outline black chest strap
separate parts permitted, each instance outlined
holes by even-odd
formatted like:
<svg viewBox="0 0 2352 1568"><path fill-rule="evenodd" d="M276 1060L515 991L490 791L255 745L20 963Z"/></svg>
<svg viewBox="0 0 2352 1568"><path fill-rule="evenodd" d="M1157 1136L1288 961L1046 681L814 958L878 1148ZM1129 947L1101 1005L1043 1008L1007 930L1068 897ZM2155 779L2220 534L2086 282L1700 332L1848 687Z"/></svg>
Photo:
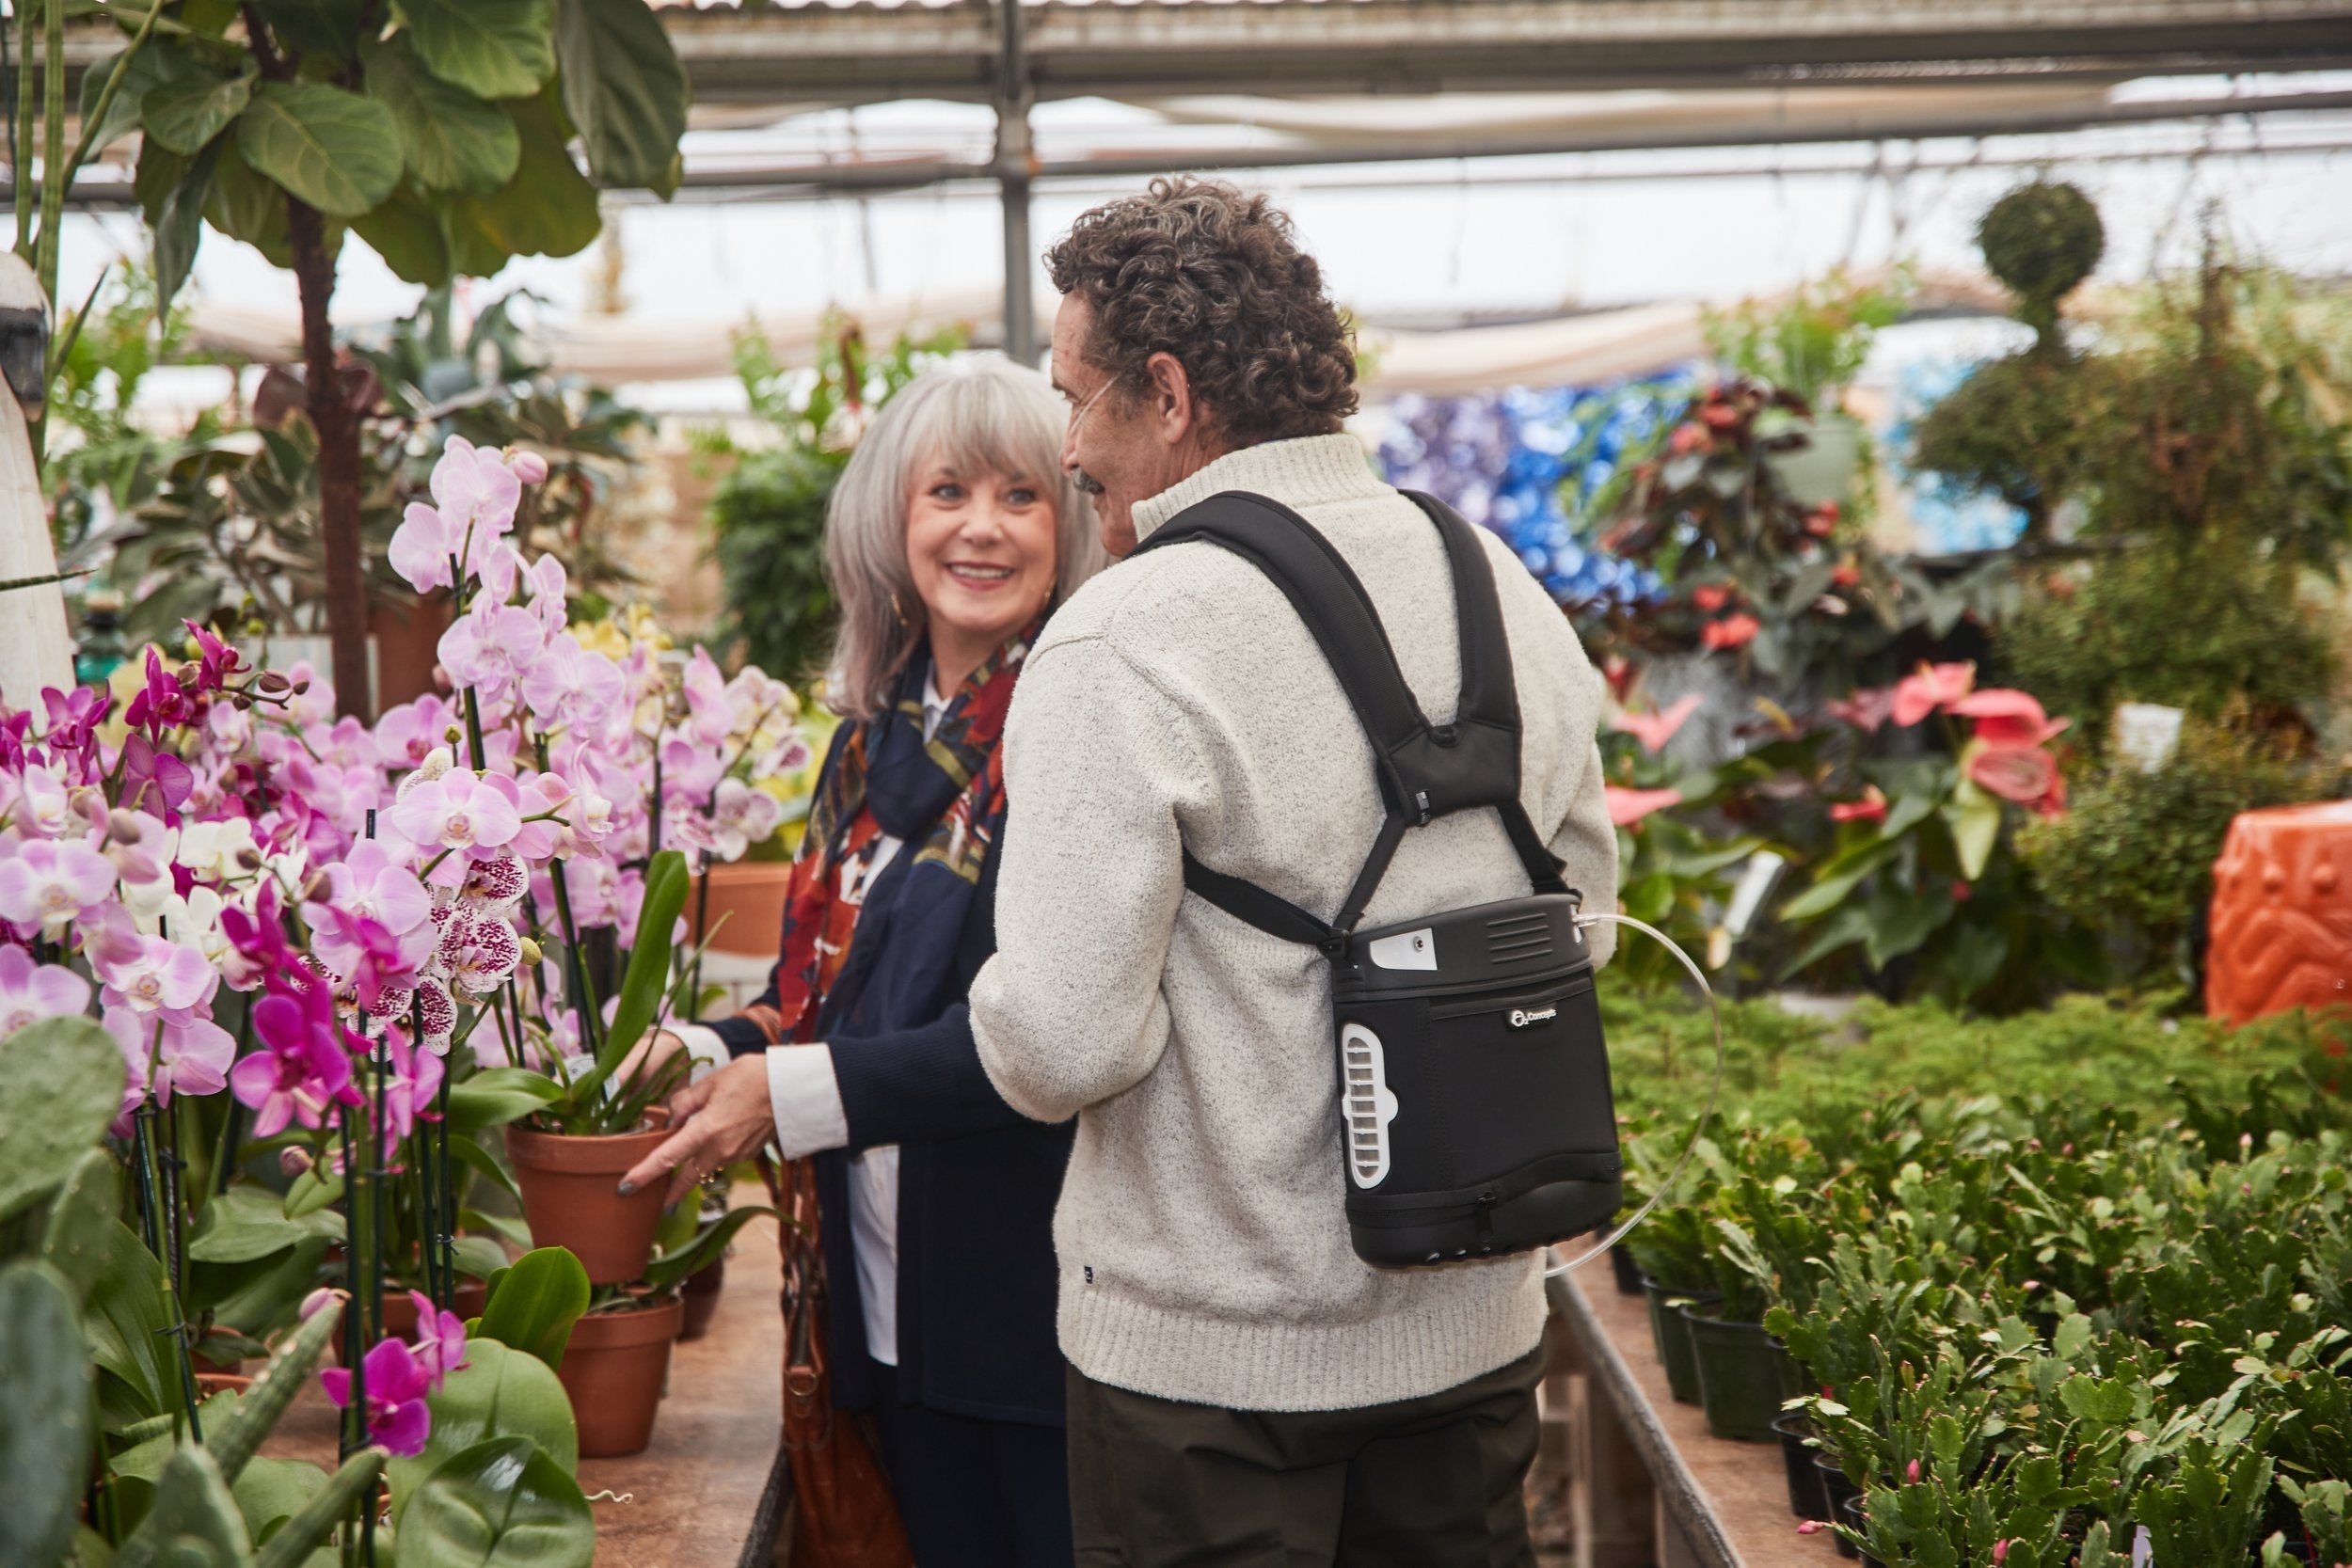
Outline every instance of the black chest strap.
<svg viewBox="0 0 2352 1568"><path fill-rule="evenodd" d="M1214 495L1181 513L1151 536L1136 553L1194 539L1214 544L1248 561L1284 593L1337 678L1371 744L1385 816L1373 847L1337 914L1329 923L1245 879L1214 871L1184 851L1185 886L1232 915L1271 934L1336 954L1367 908L1406 831L1454 812L1489 807L1496 810L1537 893L1565 893L1556 862L1527 816L1520 796L1520 720L1506 634L1490 563L1472 527L1434 497L1405 491L1438 528L1448 559L1456 609L1462 679L1454 720L1445 725L1430 725L1402 675L1391 644L1359 579L1330 543L1297 513L1262 495L1234 491Z"/></svg>

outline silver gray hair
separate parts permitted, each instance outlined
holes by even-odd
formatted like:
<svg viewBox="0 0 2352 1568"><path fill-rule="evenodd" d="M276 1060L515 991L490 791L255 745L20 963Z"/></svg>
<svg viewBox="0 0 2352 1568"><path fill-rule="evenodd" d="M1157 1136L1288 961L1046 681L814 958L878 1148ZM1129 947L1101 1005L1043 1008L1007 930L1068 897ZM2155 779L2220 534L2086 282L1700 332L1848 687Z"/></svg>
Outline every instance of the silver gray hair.
<svg viewBox="0 0 2352 1568"><path fill-rule="evenodd" d="M1031 481L1057 507L1057 604L1107 562L1089 501L1060 466L1067 414L1045 376L995 354L965 356L924 371L882 406L864 434L829 499L824 536L829 572L840 610L840 623L827 670L825 702L845 719L865 719L887 705L893 684L925 634L924 608L915 594L906 551L906 516L914 487L933 466Z"/></svg>

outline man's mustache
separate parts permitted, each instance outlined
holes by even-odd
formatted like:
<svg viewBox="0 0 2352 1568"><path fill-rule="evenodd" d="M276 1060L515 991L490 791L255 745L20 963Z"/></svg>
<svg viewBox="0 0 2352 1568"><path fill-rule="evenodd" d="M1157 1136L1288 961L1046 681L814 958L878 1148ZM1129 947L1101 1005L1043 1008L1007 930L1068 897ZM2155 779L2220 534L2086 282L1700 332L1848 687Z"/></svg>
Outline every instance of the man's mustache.
<svg viewBox="0 0 2352 1568"><path fill-rule="evenodd" d="M1073 483L1083 493L1090 497L1098 497L1105 493L1105 486L1082 467L1073 467L1071 471Z"/></svg>

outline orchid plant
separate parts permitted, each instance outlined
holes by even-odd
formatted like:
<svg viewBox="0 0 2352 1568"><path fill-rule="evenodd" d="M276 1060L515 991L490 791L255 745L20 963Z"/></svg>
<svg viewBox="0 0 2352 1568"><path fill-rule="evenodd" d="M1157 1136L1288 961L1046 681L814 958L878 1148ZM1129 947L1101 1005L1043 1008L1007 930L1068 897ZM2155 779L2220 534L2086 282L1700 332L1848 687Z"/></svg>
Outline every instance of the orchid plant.
<svg viewBox="0 0 2352 1568"><path fill-rule="evenodd" d="M372 724L335 716L333 693L306 668L255 670L240 650L191 623L183 658L151 646L108 688L43 692L40 707L0 713L0 1034L50 1016L95 1014L121 1050L126 1085L115 1131L128 1142L144 1240L165 1265L167 1293L184 1285L190 1208L174 1106L226 1095L235 1105L216 1165L224 1179L257 1145L302 1178L285 1201L289 1217L341 1198L349 1278L342 1402L405 1446L419 1381L381 1339L383 1275L419 1270L425 1301L445 1317L453 1298L458 1191L452 1175L452 1095L516 1099L579 1132L634 1122L661 1083L606 1089L620 1057L682 990L673 946L690 875L772 833L783 809L756 782L792 772L808 760L792 691L753 668L726 677L702 650L676 651L642 614L572 626L560 561L524 558L511 536L524 486L546 478L544 460L451 440L391 543L391 563L419 592L451 589L458 611L438 650L454 694L401 705ZM631 949L618 992L599 1006L596 949ZM391 1244L395 1211L421 1217L416 1242ZM184 1327L178 1337L185 1413L196 1413Z"/></svg>

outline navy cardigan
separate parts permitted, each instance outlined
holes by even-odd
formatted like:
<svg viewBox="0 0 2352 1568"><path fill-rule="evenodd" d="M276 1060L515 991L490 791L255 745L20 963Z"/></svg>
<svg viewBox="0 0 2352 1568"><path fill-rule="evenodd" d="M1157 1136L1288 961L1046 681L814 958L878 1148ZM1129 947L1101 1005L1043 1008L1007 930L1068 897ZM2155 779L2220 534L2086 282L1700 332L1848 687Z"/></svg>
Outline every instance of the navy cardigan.
<svg viewBox="0 0 2352 1568"><path fill-rule="evenodd" d="M858 1027L858 936L842 974L819 1019L817 1038L830 1044L850 1134L850 1148L814 1155L827 1278L833 1399L844 1410L871 1410L882 1395L869 1373L860 1287L849 1221L849 1153L894 1143L900 1147L898 1246L898 1384L901 1399L957 1415L1037 1424L1063 1423L1065 1369L1056 1327L1057 1274L1050 1226L1074 1134L1074 1121L1048 1125L1030 1120L1005 1104L980 1065L963 997L994 947L995 858L988 858L954 959L953 1003L930 1024L880 1034ZM729 1019L711 1023L736 1055L761 1051L767 1042L749 1021ZM886 904L911 857L902 853L888 865L868 895L868 903Z"/></svg>

